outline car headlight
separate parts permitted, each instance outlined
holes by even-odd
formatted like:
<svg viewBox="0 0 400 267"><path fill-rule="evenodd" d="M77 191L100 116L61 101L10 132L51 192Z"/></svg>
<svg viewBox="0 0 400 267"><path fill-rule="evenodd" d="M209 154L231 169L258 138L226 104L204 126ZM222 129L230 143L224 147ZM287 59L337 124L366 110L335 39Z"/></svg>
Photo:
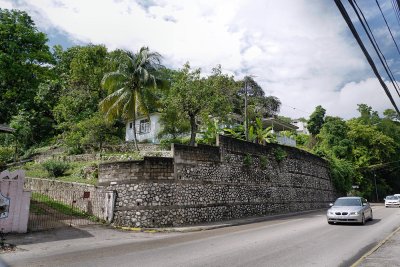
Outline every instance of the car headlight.
<svg viewBox="0 0 400 267"><path fill-rule="evenodd" d="M359 215L359 212L350 212L350 215Z"/></svg>

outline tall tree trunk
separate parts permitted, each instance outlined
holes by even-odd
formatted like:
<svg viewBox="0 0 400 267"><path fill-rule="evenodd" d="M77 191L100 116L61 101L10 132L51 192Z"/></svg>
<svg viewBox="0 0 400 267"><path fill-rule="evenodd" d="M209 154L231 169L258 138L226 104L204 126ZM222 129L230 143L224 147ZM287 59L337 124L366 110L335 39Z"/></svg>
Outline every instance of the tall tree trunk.
<svg viewBox="0 0 400 267"><path fill-rule="evenodd" d="M191 131L191 136L189 145L192 146L196 145L195 144L195 140L197 131L197 127L195 119L195 115L191 114L188 116L190 117Z"/></svg>
<svg viewBox="0 0 400 267"><path fill-rule="evenodd" d="M138 152L139 150L136 134L136 115L134 111L133 120L133 127L134 139L134 143L135 147L137 150Z"/></svg>

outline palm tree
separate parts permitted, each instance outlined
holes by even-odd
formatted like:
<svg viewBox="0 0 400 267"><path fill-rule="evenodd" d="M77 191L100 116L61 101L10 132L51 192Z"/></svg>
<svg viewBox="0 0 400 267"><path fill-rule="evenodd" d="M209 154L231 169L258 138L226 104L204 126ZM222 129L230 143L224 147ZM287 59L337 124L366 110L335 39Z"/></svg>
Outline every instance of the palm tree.
<svg viewBox="0 0 400 267"><path fill-rule="evenodd" d="M163 66L160 63L161 55L155 52L150 52L148 47L142 47L136 54L125 50L119 51L119 56L115 58L118 66L116 71L110 72L105 74L101 83L103 88L110 94L99 103L100 110L105 113L106 120L111 121L120 118L127 120L131 120L135 121L138 114L148 115L151 102L149 102L149 92L157 87L157 79L154 73ZM134 142L137 150L138 148L136 134L136 127L133 127L134 135Z"/></svg>

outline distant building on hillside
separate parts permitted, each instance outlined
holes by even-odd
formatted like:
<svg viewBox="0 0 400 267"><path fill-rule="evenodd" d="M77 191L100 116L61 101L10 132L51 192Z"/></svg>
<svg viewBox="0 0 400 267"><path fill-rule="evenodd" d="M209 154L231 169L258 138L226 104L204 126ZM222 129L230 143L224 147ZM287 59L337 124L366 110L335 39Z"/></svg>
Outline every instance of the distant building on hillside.
<svg viewBox="0 0 400 267"><path fill-rule="evenodd" d="M310 134L307 128L307 123L303 121L299 120L293 120L292 123L293 125L297 126L296 132L298 133L305 134L309 135Z"/></svg>
<svg viewBox="0 0 400 267"><path fill-rule="evenodd" d="M133 121L128 121L126 124L126 136L125 141L134 141L134 132L133 127L136 127L136 138L138 142L159 143L158 135L162 128L160 122L161 113L152 113L147 116L143 116L137 117L135 122Z"/></svg>

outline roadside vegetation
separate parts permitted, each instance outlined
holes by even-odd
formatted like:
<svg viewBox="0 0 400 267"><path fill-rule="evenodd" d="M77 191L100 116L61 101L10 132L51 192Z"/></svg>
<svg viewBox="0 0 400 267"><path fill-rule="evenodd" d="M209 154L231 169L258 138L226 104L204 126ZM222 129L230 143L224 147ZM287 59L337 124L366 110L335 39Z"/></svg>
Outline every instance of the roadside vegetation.
<svg viewBox="0 0 400 267"><path fill-rule="evenodd" d="M172 142L193 145L197 143L215 145L217 134L223 134L245 140L244 117L247 112L248 140L262 145L276 142L276 136L262 126L261 118L278 116L281 102L277 97L265 95L264 90L250 76L239 79L223 73L220 64L209 70L194 69L188 62L178 69L170 69L162 65L162 55L146 47L110 51L103 45L94 44L64 48L58 44L51 48L47 46L47 36L38 30L28 14L17 10L0 9L0 123L4 123L15 129L15 134L0 134L0 167L12 162L31 158L35 155L48 153L62 147L64 156L87 153L101 153L103 159L118 157L122 159L141 159L137 151L130 154L106 152L105 147L118 145L124 142L126 122L140 116L146 116L153 112L160 112L163 126L160 136L163 148L168 148ZM390 192L400 192L400 117L392 110L386 110L382 118L366 104L358 104L359 117L348 120L327 115L324 107L318 106L308 119L300 118L308 124L309 135L287 132L283 134L296 139L298 147L325 158L331 163L334 182L337 188L345 194L353 190L353 194L361 195L369 199L375 199L377 190L380 196ZM97 180L96 167L100 161L70 163L53 161L45 163L26 163L24 167L28 176L95 184ZM280 161L287 157L283 151L276 151L275 156ZM281 116L278 118L290 123L293 119ZM247 95L247 109L245 113L245 99Z"/></svg>

